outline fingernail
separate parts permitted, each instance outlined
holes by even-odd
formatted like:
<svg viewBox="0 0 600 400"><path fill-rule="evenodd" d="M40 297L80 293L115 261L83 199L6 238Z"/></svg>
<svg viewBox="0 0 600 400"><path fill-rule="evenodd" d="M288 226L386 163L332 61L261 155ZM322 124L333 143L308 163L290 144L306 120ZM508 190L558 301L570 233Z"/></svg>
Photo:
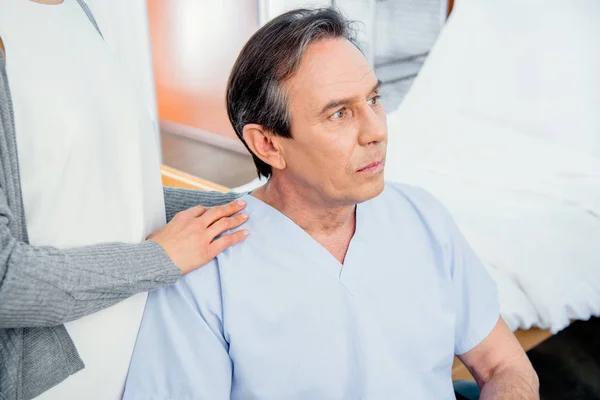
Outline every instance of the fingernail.
<svg viewBox="0 0 600 400"><path fill-rule="evenodd" d="M248 214L244 213L241 214L242 219L248 219Z"/></svg>
<svg viewBox="0 0 600 400"><path fill-rule="evenodd" d="M244 230L243 233L244 236L248 236L248 234L249 234L247 230Z"/></svg>
<svg viewBox="0 0 600 400"><path fill-rule="evenodd" d="M241 206L245 206L246 202L242 200L239 200L235 203L237 203L237 205Z"/></svg>

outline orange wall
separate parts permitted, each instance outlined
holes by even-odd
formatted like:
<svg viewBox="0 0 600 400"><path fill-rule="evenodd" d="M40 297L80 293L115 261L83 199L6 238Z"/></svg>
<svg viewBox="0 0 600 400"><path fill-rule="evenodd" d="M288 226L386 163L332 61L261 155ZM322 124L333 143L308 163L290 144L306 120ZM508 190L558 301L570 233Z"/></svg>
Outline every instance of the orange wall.
<svg viewBox="0 0 600 400"><path fill-rule="evenodd" d="M226 114L225 103L225 87L230 70L239 52L246 41L257 28L257 0L148 0L148 7L159 116L161 120L168 120L199 128L214 133L235 137Z"/></svg>

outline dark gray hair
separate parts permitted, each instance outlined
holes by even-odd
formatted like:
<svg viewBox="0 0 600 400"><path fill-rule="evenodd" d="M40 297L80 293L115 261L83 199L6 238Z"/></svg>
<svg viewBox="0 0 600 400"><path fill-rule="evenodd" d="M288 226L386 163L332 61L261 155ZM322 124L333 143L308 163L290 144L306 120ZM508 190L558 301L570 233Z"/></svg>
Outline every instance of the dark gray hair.
<svg viewBox="0 0 600 400"><path fill-rule="evenodd" d="M308 46L312 43L324 39L345 38L358 47L355 31L352 27L352 23L334 9L330 8L320 9L299 9L287 12L275 18L258 30L249 40L241 51L233 67L228 81L226 98L228 115L237 135L252 155L259 176L269 177L272 171L271 166L265 163L253 154L243 138L243 127L252 123L260 125L266 130L275 135L291 138L290 119L287 94L283 87L284 83L294 75L298 68Z"/></svg>

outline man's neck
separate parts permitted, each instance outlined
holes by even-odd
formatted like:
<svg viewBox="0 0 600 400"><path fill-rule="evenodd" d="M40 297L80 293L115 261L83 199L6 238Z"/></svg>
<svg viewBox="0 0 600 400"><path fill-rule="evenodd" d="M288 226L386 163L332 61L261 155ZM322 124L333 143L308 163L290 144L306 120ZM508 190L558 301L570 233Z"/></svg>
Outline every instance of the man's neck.
<svg viewBox="0 0 600 400"><path fill-rule="evenodd" d="M309 233L333 234L337 231L354 223L355 205L341 204L329 199L324 198L313 190L295 185L272 176L264 186L254 191L253 195L264 202L281 212Z"/></svg>
<svg viewBox="0 0 600 400"><path fill-rule="evenodd" d="M343 263L349 244L355 230L355 211L356 205L350 204L339 204L332 200L323 198L320 194L313 190L299 186L274 176L270 178L267 184L253 192L253 196L275 208L293 221L336 257L340 263Z"/></svg>

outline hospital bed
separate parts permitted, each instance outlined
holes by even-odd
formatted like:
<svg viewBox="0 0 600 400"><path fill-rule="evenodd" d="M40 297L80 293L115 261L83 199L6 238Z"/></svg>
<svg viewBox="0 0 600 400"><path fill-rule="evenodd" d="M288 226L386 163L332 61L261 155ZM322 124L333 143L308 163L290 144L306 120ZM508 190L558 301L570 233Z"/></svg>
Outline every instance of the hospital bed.
<svg viewBox="0 0 600 400"><path fill-rule="evenodd" d="M456 4L453 12L414 83L400 107L388 115L389 142L386 178L424 187L441 200L451 212L466 237L498 284L502 313L512 329L528 329L535 326L557 332L576 319L584 320L600 314L600 153L600 79L595 71L600 69L600 3L586 0L575 2L524 2L513 0L463 0Z"/></svg>
<svg viewBox="0 0 600 400"><path fill-rule="evenodd" d="M502 313L526 351L577 319L585 320L600 313L600 113L600 80L595 72L600 68L600 3L586 0L571 3L506 0L463 0L458 3L418 76L399 109L390 113L388 119L390 138L386 178L420 186L432 192L449 208L463 232L498 284ZM454 379L470 379L469 373L459 360L454 360L453 373Z"/></svg>

